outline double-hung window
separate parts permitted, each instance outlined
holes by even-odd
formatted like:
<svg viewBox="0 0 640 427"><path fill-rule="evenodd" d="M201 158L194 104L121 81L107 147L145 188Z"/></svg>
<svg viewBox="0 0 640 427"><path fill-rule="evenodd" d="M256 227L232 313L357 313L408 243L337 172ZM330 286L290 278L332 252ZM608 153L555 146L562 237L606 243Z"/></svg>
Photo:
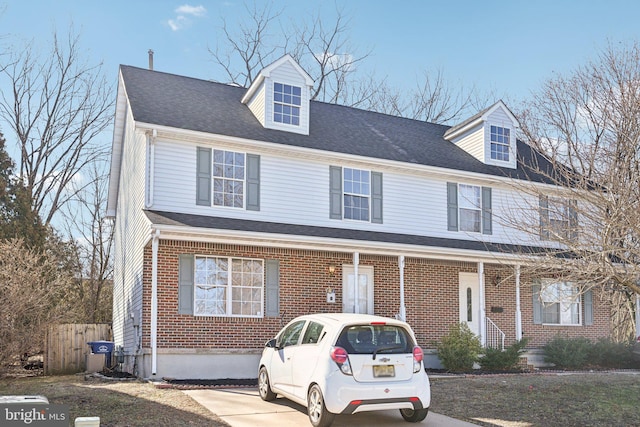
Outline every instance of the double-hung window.
<svg viewBox="0 0 640 427"><path fill-rule="evenodd" d="M509 162L510 136L510 129L492 125L490 128L490 147L491 159L494 160Z"/></svg>
<svg viewBox="0 0 640 427"><path fill-rule="evenodd" d="M245 154L241 153L215 149L213 152L213 204L216 206L223 206L240 208L244 207L245 167Z"/></svg>
<svg viewBox="0 0 640 427"><path fill-rule="evenodd" d="M274 122L299 126L300 122L301 94L301 87L284 84L275 82L274 85L273 97L274 95L274 111L273 118Z"/></svg>
<svg viewBox="0 0 640 427"><path fill-rule="evenodd" d="M554 282L548 281L541 286L540 297L542 304L542 323L548 324L569 325L579 325L581 322L580 316L581 310L581 300L578 288L567 282Z"/></svg>
<svg viewBox="0 0 640 427"><path fill-rule="evenodd" d="M344 168L344 218L349 219L363 221L369 221L370 201L371 192L370 171L362 170L358 169Z"/></svg>
<svg viewBox="0 0 640 427"><path fill-rule="evenodd" d="M460 231L475 232L481 232L481 215L482 211L481 196L481 187L472 185L460 184L459 187L459 198L458 202L460 223Z"/></svg>
<svg viewBox="0 0 640 427"><path fill-rule="evenodd" d="M252 317L262 317L263 313L264 277L264 265L262 260L258 259L219 257L195 256L195 272L194 315L199 316Z"/></svg>
<svg viewBox="0 0 640 427"><path fill-rule="evenodd" d="M540 196L540 215L541 239L546 240L553 240L560 241L576 239L578 229L576 205L575 200L570 200L554 197Z"/></svg>

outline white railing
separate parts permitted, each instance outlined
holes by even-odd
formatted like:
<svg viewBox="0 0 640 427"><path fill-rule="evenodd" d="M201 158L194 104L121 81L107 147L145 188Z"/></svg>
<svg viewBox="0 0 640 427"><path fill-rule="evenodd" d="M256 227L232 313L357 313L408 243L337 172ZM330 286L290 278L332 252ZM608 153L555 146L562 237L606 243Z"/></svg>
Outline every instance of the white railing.
<svg viewBox="0 0 640 427"><path fill-rule="evenodd" d="M495 348L500 350L504 350L505 334L492 320L486 317L486 340L485 345L486 347Z"/></svg>

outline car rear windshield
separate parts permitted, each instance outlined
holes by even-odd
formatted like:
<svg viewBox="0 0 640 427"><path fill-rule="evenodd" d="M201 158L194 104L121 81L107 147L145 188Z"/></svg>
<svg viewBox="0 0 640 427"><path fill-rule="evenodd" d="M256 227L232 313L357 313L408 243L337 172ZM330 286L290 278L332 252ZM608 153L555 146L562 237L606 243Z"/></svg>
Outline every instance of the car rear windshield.
<svg viewBox="0 0 640 427"><path fill-rule="evenodd" d="M412 338L408 331L401 326L391 325L352 325L344 328L337 341L336 345L344 348L348 353L353 354L392 353L410 353L413 351L414 343Z"/></svg>

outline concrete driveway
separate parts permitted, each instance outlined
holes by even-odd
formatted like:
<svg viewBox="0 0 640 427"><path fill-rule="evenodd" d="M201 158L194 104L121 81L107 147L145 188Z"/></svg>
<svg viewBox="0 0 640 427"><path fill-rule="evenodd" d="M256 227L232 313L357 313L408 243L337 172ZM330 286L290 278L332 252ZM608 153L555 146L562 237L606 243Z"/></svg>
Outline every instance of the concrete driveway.
<svg viewBox="0 0 640 427"><path fill-rule="evenodd" d="M266 402L260 399L257 388L243 388L239 389L213 389L191 390L183 391L200 404L218 416L232 427L297 427L310 425L305 408L286 399L279 398L272 402ZM360 413L352 415L337 415L332 426L338 427L367 426L382 426L386 427L399 426L407 427L413 424L405 422L398 410ZM433 427L468 427L476 425L430 412L423 422L414 425Z"/></svg>

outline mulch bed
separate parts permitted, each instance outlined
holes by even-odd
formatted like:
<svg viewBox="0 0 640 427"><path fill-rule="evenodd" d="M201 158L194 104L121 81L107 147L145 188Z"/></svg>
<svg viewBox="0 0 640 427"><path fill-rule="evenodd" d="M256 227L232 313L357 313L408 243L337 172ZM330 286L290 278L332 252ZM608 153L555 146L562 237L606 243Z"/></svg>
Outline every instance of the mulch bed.
<svg viewBox="0 0 640 427"><path fill-rule="evenodd" d="M171 388L183 390L214 388L229 388L252 387L257 387L258 383L257 378L249 379L217 379L213 380L199 379L176 379L164 378L162 382L154 383L156 388Z"/></svg>

